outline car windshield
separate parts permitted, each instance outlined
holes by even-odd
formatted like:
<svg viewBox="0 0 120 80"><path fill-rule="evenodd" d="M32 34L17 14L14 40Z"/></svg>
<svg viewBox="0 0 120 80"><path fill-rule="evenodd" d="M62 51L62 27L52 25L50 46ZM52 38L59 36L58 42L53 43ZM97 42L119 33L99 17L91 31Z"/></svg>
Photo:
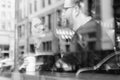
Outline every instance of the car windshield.
<svg viewBox="0 0 120 80"><path fill-rule="evenodd" d="M120 62L120 53L117 54L113 53L111 54L106 57L95 66L95 67L99 67L103 64L110 62L117 62L115 61Z"/></svg>

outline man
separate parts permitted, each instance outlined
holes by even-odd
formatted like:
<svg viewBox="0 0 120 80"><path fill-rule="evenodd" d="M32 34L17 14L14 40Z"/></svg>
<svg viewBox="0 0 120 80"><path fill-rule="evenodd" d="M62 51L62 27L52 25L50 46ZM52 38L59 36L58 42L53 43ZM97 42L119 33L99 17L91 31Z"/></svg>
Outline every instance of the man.
<svg viewBox="0 0 120 80"><path fill-rule="evenodd" d="M92 17L85 14L86 13L85 8L86 7L83 1L84 0L65 0L64 3L64 11L63 16L67 21L69 25L66 26L70 28L76 33L73 35L72 41L77 47L76 46L76 51L78 51L77 53L79 54L76 54L80 56L78 57L77 55L77 59L78 58L80 62L80 66L83 67L88 65L87 61L88 55L87 48L88 50L87 42L84 35L83 37L80 32L81 31L84 29L86 29L89 27L97 25L96 24L96 23L92 18ZM91 62L88 63L93 64L92 60L94 59L91 59ZM87 28L85 28L86 26Z"/></svg>
<svg viewBox="0 0 120 80"><path fill-rule="evenodd" d="M65 18L68 23L68 25L67 23L68 27L70 27L75 33L75 35L73 37L73 41L75 42L79 42L79 44L80 44L83 49L85 46L86 45L82 44L82 40L81 42L82 38L81 34L78 33L79 29L81 29L81 27L85 27L83 25L90 21L92 18L89 16L85 15L85 6L83 1L81 0L65 0L64 3L64 10L63 14L64 20Z"/></svg>

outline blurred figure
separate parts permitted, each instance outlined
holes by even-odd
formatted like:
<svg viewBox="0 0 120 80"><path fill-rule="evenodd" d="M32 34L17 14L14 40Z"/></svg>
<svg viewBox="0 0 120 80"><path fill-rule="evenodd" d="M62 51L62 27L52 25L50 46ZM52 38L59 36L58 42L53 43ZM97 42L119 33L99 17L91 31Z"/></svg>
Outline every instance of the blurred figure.
<svg viewBox="0 0 120 80"><path fill-rule="evenodd" d="M69 25L67 27L71 28L75 33L73 37L73 40L72 41L76 43L81 44L79 45L83 48L85 48L86 45L85 45L81 43L82 39L82 38L81 34L78 33L79 29L80 29L85 26L83 26L83 25L90 21L92 18L89 16L85 15L84 8L85 8L84 3L82 0L65 0L64 3L64 8L63 15L62 15L65 20L66 18L67 24L65 25Z"/></svg>

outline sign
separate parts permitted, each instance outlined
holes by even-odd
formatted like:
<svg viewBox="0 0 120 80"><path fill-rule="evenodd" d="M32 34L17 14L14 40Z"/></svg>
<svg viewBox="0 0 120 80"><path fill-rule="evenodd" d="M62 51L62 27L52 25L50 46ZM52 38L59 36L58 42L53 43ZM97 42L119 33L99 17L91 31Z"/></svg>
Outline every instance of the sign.
<svg viewBox="0 0 120 80"><path fill-rule="evenodd" d="M32 21L32 35L35 37L44 37L45 35L44 31L45 29L44 24L42 24L42 21L38 18L34 18Z"/></svg>

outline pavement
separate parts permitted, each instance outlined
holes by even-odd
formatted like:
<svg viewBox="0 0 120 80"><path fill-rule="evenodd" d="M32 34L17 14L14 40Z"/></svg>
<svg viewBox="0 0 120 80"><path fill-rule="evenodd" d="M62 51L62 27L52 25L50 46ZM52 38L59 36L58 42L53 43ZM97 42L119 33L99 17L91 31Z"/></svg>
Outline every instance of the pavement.
<svg viewBox="0 0 120 80"><path fill-rule="evenodd" d="M2 77L0 77L0 80L12 80L10 78Z"/></svg>

